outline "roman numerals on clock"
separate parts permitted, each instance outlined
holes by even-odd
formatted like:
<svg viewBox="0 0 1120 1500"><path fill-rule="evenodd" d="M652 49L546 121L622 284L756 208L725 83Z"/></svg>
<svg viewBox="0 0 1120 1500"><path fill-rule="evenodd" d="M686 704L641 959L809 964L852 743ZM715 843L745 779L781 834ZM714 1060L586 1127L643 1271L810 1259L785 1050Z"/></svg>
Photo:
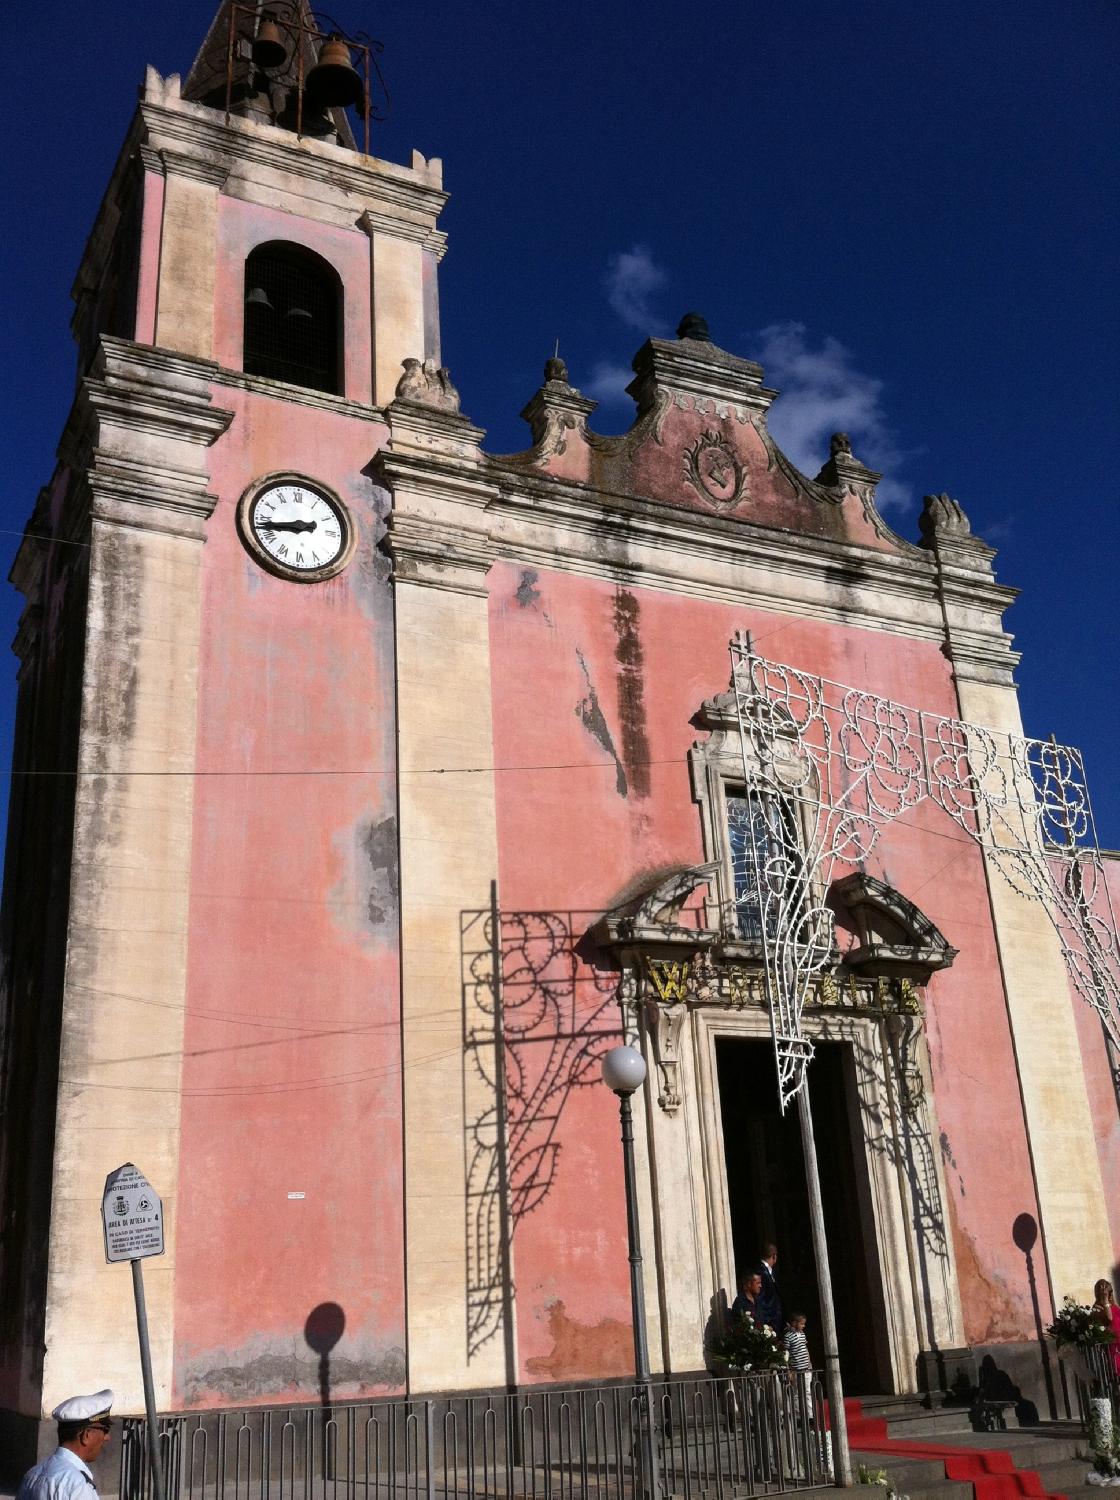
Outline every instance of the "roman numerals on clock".
<svg viewBox="0 0 1120 1500"><path fill-rule="evenodd" d="M243 496L238 512L239 527L249 548L266 567L284 577L303 582L315 582L335 575L346 563L353 543L350 519L342 503L316 486L291 478L264 484Z"/></svg>

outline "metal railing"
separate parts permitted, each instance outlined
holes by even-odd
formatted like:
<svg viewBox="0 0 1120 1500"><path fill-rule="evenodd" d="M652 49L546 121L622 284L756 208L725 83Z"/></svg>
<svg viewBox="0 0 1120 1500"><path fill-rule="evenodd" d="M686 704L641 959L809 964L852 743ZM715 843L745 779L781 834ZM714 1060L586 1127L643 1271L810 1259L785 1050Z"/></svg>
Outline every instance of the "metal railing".
<svg viewBox="0 0 1120 1500"><path fill-rule="evenodd" d="M651 1395L652 1428L641 1387L622 1385L569 1390L531 1390L505 1395L189 1413L159 1419L167 1500L406 1500L641 1500L650 1495L649 1473L656 1474L651 1500L726 1500L814 1486L828 1482L828 1444L820 1383L817 1375L770 1372L728 1378L654 1382ZM149 1500L152 1488L144 1419L125 1418L121 1444L120 1500Z"/></svg>
<svg viewBox="0 0 1120 1500"><path fill-rule="evenodd" d="M1094 1428L1093 1401L1110 1400L1112 1423L1120 1427L1120 1376L1113 1355L1113 1346L1092 1345L1078 1348L1079 1360L1075 1367L1077 1399L1082 1430L1091 1435Z"/></svg>

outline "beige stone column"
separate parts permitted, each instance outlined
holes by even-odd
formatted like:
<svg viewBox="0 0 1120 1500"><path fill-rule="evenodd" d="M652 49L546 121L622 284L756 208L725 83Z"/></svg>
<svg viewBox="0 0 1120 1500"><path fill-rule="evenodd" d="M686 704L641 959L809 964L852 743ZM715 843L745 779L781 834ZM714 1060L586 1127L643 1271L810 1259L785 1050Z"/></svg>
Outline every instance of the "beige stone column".
<svg viewBox="0 0 1120 1500"><path fill-rule="evenodd" d="M443 253L443 235L400 218L389 218L382 212L367 209L357 221L370 237L373 404L386 406L393 400L404 358L438 356L439 342L438 328L425 327L431 320L432 294L425 290L425 251L437 258ZM426 297L430 307L426 318Z"/></svg>
<svg viewBox="0 0 1120 1500"><path fill-rule="evenodd" d="M143 1409L129 1267L105 1264L100 1212L105 1176L129 1159L149 1177L165 1201L166 1255L146 1262L145 1277L157 1403L170 1403L180 1075L184 1018L198 659L201 546L215 497L207 493L207 447L226 429L231 414L212 407L205 368L123 340L105 340L94 371L84 384L62 452L80 478L69 530L89 536L89 589L62 1022L48 1270L42 1411L76 1391L112 1386L120 1412Z"/></svg>
<svg viewBox="0 0 1120 1500"><path fill-rule="evenodd" d="M984 853L992 913L1039 1202L1041 1229L1052 1294L1058 1303L1068 1292L1085 1301L1094 1282L1113 1261L1104 1193L1075 1021L1069 976L1055 929L1040 903L1016 890L1001 872L999 857L987 846ZM937 557L948 650L954 667L961 719L996 731L996 742L1005 752L1008 736L1022 735L1018 697L1012 674L1017 658L999 620L1015 593L994 583L991 564L994 553L972 534L962 508L947 496L928 497L921 523L926 543Z"/></svg>
<svg viewBox="0 0 1120 1500"><path fill-rule="evenodd" d="M155 342L160 347L204 359L212 357L217 253L217 230L219 191L228 174L228 166L199 157L162 150L159 154L166 177L162 220Z"/></svg>
<svg viewBox="0 0 1120 1500"><path fill-rule="evenodd" d="M465 1040L476 1026L493 1036L493 1017L472 1012L473 987L467 980L462 928L484 922L498 872L486 573L492 556L484 511L495 492L480 475L479 431L457 413L457 398L430 393L434 404L397 401L388 410L392 442L378 464L393 497L388 540L394 563L399 779L401 950L409 1387L416 1392L502 1384L507 1378L503 1321L481 1348L468 1344L468 1212L466 1174L471 1127L495 1102L492 1061L488 1079L468 1057ZM494 1202L489 1231L497 1235L502 1204Z"/></svg>

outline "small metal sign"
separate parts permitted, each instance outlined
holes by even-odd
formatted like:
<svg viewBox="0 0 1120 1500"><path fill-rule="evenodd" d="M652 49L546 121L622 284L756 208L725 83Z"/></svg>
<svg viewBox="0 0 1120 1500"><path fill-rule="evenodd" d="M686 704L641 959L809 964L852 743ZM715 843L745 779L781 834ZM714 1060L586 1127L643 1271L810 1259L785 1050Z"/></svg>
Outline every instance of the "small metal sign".
<svg viewBox="0 0 1120 1500"><path fill-rule="evenodd" d="M106 1180L102 1206L106 1258L109 1263L136 1260L164 1253L163 1213L161 1199L141 1172L130 1162L110 1173Z"/></svg>

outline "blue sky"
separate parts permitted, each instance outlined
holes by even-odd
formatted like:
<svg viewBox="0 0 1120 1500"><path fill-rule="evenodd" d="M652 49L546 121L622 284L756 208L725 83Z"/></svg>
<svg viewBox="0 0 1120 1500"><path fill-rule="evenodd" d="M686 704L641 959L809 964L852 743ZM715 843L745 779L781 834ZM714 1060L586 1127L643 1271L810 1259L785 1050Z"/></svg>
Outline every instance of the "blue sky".
<svg viewBox="0 0 1120 1500"><path fill-rule="evenodd" d="M1025 591L1007 617L1025 659L1019 673L1026 729L1084 749L1103 844L1120 847L1120 791L1115 782L1116 674L1111 606L1117 590L1117 124L1114 99L1120 11L1112 0L917 3L913 0L794 0L690 6L575 0L561 7L518 3L409 5L336 0L338 20L381 36L394 110L375 138L376 154L406 162L413 147L444 158L451 246L441 278L445 362L493 452L523 447L528 433L517 417L558 337L574 383L601 400L597 429L621 431L630 413L620 390L630 358L647 334L671 331L686 308L705 313L717 344L765 363L767 380L785 390L772 415L776 436L813 473L834 427L849 430L857 455L886 473L882 492L891 524L914 539L922 494L945 489L961 501L977 531L998 548L999 578ZM24 7L10 18L6 105L3 372L8 457L0 523L7 557L45 480L74 386L68 290L148 61L164 72L186 70L211 16L209 0L88 6L65 0L46 13ZM0 763L8 764L15 658L0 675ZM0 633L13 636L20 600L8 586L0 603Z"/></svg>

